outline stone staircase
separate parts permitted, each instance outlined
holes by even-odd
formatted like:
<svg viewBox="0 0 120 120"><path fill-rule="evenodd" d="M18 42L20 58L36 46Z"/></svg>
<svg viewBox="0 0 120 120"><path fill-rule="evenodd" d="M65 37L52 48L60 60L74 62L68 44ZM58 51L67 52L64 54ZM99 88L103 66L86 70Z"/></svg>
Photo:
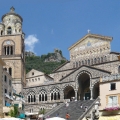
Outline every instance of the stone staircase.
<svg viewBox="0 0 120 120"><path fill-rule="evenodd" d="M65 118L67 111L69 113L70 117L70 119L68 120L80 120L85 116L86 113L87 115L87 112L85 112L85 106L86 108L86 105L89 110L93 104L95 100L83 100L79 101L75 101L69 102L69 106L65 107L67 106L64 104L63 104L60 106L59 107L57 106L59 109L57 109L50 113L52 114L49 114L49 117L56 117L57 114L59 114L59 117ZM79 107L81 106L82 103L83 108ZM46 114L45 117L47 117ZM82 117L82 118L80 117L81 115Z"/></svg>

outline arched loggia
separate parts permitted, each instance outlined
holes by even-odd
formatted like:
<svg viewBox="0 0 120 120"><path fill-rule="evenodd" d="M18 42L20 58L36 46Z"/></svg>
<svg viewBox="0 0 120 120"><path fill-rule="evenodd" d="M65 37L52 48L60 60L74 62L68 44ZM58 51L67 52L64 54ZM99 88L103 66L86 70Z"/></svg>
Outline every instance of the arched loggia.
<svg viewBox="0 0 120 120"><path fill-rule="evenodd" d="M72 86L66 86L64 89L64 99L70 99L71 101L72 97L75 97L75 92Z"/></svg>

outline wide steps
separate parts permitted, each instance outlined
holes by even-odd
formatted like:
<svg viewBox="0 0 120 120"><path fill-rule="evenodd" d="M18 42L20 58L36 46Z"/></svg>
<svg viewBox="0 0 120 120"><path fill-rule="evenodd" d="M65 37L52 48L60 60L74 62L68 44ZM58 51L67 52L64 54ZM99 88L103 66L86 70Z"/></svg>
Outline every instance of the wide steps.
<svg viewBox="0 0 120 120"><path fill-rule="evenodd" d="M78 120L78 118L85 112L85 108L87 105L88 109L94 101L95 100L82 100L80 101L73 101L68 104L70 105L66 107L66 105L63 106L52 114L51 113L50 117L55 117L58 113L59 115L59 117L65 118L67 112L68 114L69 112L70 118L69 120ZM82 110L80 106L81 106L81 103L83 107Z"/></svg>

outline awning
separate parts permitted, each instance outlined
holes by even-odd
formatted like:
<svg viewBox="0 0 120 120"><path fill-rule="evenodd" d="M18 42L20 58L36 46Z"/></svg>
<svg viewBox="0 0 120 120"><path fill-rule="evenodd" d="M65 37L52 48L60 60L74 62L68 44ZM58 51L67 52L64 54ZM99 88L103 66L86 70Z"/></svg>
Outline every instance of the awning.
<svg viewBox="0 0 120 120"><path fill-rule="evenodd" d="M113 116L100 116L99 120L120 120L120 115L115 115Z"/></svg>
<svg viewBox="0 0 120 120"><path fill-rule="evenodd" d="M66 119L58 117L54 117L52 118L48 118L45 120L66 120Z"/></svg>
<svg viewBox="0 0 120 120"><path fill-rule="evenodd" d="M25 114L23 113L19 113L21 114L17 117L23 119L25 118Z"/></svg>
<svg viewBox="0 0 120 120"><path fill-rule="evenodd" d="M25 115L29 116L32 115L38 115L38 112L34 113L31 113L25 112Z"/></svg>

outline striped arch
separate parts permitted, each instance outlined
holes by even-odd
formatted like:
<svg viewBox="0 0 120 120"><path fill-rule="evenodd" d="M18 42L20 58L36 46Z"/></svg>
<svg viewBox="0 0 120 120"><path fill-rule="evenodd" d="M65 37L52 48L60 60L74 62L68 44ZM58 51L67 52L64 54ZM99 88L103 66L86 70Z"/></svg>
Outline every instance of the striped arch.
<svg viewBox="0 0 120 120"><path fill-rule="evenodd" d="M82 71L78 73L75 79L76 87L77 90L79 86L78 85L78 79L81 74L85 73L89 75L89 76L91 80L92 76L90 72L85 70L82 70Z"/></svg>
<svg viewBox="0 0 120 120"><path fill-rule="evenodd" d="M39 94L39 102L46 101L47 101L47 94L46 90L42 89L41 89L38 94Z"/></svg>
<svg viewBox="0 0 120 120"><path fill-rule="evenodd" d="M36 95L37 93L38 92L33 89L28 89L26 92L27 95L30 93L34 92Z"/></svg>
<svg viewBox="0 0 120 120"><path fill-rule="evenodd" d="M40 87L42 88L38 88L37 93L37 94L41 93L39 92L43 90L44 92L45 90L47 94L48 90L47 91L45 87Z"/></svg>
<svg viewBox="0 0 120 120"><path fill-rule="evenodd" d="M52 86L49 90L49 92L56 88L60 90L59 91L62 89L58 86Z"/></svg>
<svg viewBox="0 0 120 120"><path fill-rule="evenodd" d="M60 91L59 87L52 87L52 89L50 89L50 92L51 100L59 100L60 98Z"/></svg>
<svg viewBox="0 0 120 120"><path fill-rule="evenodd" d="M27 101L28 103L32 103L36 102L36 91L35 91L31 89L32 90L28 90L27 93Z"/></svg>
<svg viewBox="0 0 120 120"><path fill-rule="evenodd" d="M100 91L98 90L100 90L99 85L99 79L97 79L93 84L92 88L93 90L93 99L95 99L100 95Z"/></svg>
<svg viewBox="0 0 120 120"><path fill-rule="evenodd" d="M75 86L71 84L65 84L62 89L64 91L66 87L70 86L71 87L75 90Z"/></svg>

